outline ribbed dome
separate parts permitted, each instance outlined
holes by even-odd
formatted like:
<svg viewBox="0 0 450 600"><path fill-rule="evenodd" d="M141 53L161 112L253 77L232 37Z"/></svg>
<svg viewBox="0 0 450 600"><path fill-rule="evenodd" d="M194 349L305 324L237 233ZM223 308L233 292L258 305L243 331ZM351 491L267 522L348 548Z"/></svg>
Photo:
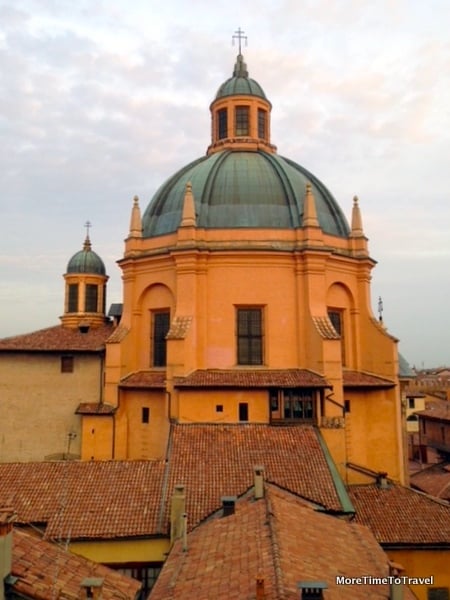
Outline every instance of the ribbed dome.
<svg viewBox="0 0 450 600"><path fill-rule="evenodd" d="M259 84L248 76L249 74L242 55L238 54L232 77L225 81L218 90L216 95L216 99L228 96L237 95L250 95L260 97L266 99L265 93Z"/></svg>
<svg viewBox="0 0 450 600"><path fill-rule="evenodd" d="M84 243L83 249L72 256L68 263L66 273L84 273L102 275L106 275L106 271L105 266L102 260L91 248L91 243L88 236Z"/></svg>
<svg viewBox="0 0 450 600"><path fill-rule="evenodd" d="M159 188L142 217L143 237L152 237L176 231L180 224L186 183L191 182L195 202L197 227L212 228L297 228L302 226L303 204L307 183L311 182L319 223L324 232L346 238L350 230L345 217L333 196L317 178L301 166L288 159L262 151L254 152L225 150L199 159L189 164L174 175Z"/></svg>

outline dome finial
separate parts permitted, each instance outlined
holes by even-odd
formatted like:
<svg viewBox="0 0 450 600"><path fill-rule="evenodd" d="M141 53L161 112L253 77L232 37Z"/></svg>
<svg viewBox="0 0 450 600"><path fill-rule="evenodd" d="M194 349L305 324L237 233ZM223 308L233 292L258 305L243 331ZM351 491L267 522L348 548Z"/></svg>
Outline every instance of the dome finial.
<svg viewBox="0 0 450 600"><path fill-rule="evenodd" d="M239 27L235 32L232 37L232 41L233 45L236 38L238 41L239 53L239 57L243 53L241 52L242 48L242 40L245 40L245 44L247 47L247 36L243 35L245 32Z"/></svg>
<svg viewBox="0 0 450 600"><path fill-rule="evenodd" d="M89 235L89 230L92 226L91 222L89 220L85 222L86 233L86 237L84 242L83 249L84 250L86 251L91 250L91 243Z"/></svg>
<svg viewBox="0 0 450 600"><path fill-rule="evenodd" d="M233 73L233 77L241 77L248 78L248 74L249 75L246 63L244 61L242 54L242 40L245 40L245 45L247 45L247 36L243 35L244 31L239 27L238 29L232 37L233 45L236 38L238 40L239 52L236 61Z"/></svg>

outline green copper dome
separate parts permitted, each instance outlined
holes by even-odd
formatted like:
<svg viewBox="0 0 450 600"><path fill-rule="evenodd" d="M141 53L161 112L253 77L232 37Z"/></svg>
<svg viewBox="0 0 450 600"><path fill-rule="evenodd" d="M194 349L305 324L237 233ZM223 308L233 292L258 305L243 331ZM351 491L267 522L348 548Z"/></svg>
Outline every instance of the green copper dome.
<svg viewBox="0 0 450 600"><path fill-rule="evenodd" d="M346 238L350 231L346 219L336 201L325 185L304 168L292 161L275 154L259 151L223 150L197 160L182 168L159 188L142 217L143 237L152 237L176 231L180 223L186 184L191 181L195 203L197 227L210 228L298 228L302 226L303 207L306 185L310 181L315 199L318 220L323 232Z"/></svg>
<svg viewBox="0 0 450 600"><path fill-rule="evenodd" d="M249 75L246 64L244 62L243 57L240 53L237 58L232 77L225 81L220 87L216 95L216 99L228 96L237 95L250 95L260 97L266 99L265 93L259 84L248 76Z"/></svg>
<svg viewBox="0 0 450 600"><path fill-rule="evenodd" d="M91 248L91 242L87 236L82 249L71 257L68 263L66 273L81 273L101 275L106 275L106 271L105 266L102 260Z"/></svg>

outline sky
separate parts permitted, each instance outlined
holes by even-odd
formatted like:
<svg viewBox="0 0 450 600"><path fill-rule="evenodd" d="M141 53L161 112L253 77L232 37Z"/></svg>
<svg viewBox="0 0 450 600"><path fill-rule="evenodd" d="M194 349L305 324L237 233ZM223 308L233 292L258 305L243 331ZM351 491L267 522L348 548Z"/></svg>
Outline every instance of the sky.
<svg viewBox="0 0 450 600"><path fill-rule="evenodd" d="M350 220L353 195L358 195L371 256L378 262L371 280L373 314L377 315L378 297L383 299L383 319L389 333L400 339L399 349L413 367L450 366L449 313L447 302L450 294L450 7L448 0L227 0L130 0L0 0L0 202L2 230L0 245L0 338L57 324L63 311L65 270L70 257L82 247L87 219L92 223L90 234L94 250L104 259L109 277L108 304L121 301L121 272L116 262L123 254L134 194L139 196L143 211L160 185L179 168L204 154L211 138L209 105L221 83L231 76L237 52L231 36L241 26L249 41L242 49L251 77L260 83L272 104L272 141L281 153L313 172L329 188Z"/></svg>

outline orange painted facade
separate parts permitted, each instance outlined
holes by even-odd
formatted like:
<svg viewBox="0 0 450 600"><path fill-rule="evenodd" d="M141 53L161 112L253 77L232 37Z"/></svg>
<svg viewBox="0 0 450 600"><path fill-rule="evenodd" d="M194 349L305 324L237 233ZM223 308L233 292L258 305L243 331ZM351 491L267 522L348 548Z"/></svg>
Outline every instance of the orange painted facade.
<svg viewBox="0 0 450 600"><path fill-rule="evenodd" d="M354 475L344 467L349 460L366 468L386 472L395 480L404 481L397 349L395 340L372 314L370 291L371 271L375 264L369 255L357 199L355 198L348 235L333 235L320 225L314 185L306 185L302 214L297 214L300 227L205 227L198 223L199 200L189 182L185 187L181 219L176 230L158 235L144 235L138 200L134 200L129 234L120 264L123 274L123 311L119 328L107 344L104 403L117 408L112 421L102 417L93 428L91 416L84 430L97 432L83 435L83 458L148 458L165 456L170 421L220 423L289 421L298 426L307 420L320 427L343 477L350 483ZM268 157L277 155L270 139L270 104L264 97L240 93L218 97L211 105L212 141L207 153L210 158L223 151L242 153L251 160L253 153L265 152ZM239 355L240 318L258 318L258 335L248 342L260 346L260 354L247 363ZM274 371L288 376L296 370L306 380L301 383L270 383ZM246 135L236 135L238 107L246 107L249 126ZM168 318L168 332L158 344L155 326ZM229 117L221 131L219 112L227 109ZM189 377L201 373L204 380L190 382ZM140 377L139 383L127 385L129 377ZM232 191L233 183L230 179L230 202L235 202ZM307 378L319 378L308 385Z"/></svg>

